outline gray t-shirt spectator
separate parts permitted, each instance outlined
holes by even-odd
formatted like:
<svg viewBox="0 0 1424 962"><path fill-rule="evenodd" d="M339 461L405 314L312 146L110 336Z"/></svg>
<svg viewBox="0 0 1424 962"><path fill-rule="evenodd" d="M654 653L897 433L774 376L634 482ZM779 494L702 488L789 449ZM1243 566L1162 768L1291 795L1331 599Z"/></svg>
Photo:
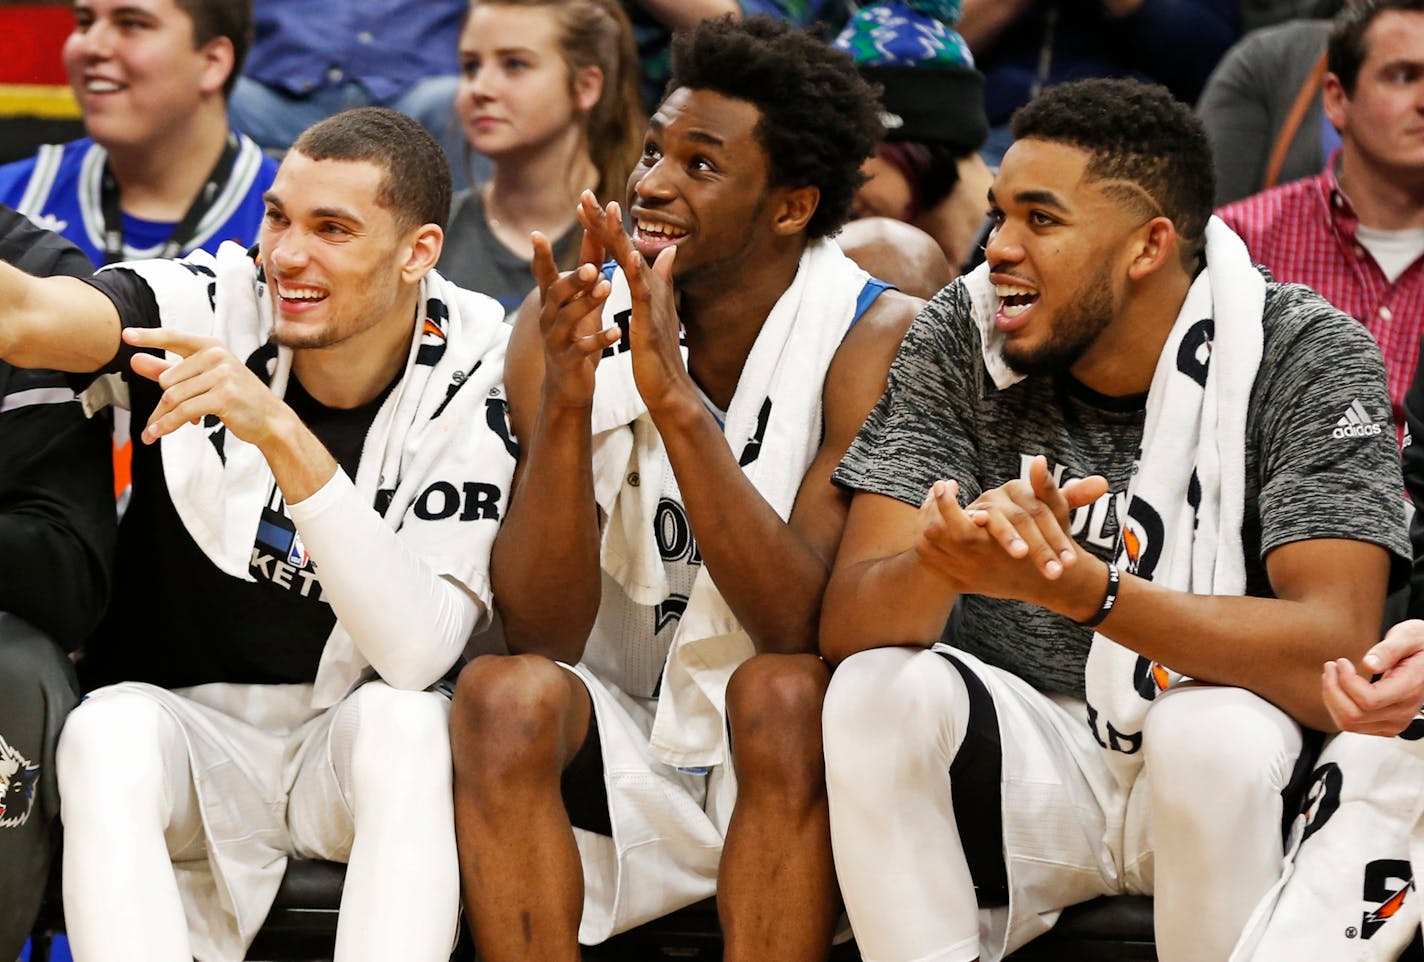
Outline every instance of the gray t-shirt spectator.
<svg viewBox="0 0 1424 962"><path fill-rule="evenodd" d="M486 294L499 301L510 321L524 299L535 286L530 261L522 258L502 244L491 230L480 190L472 189L455 196L438 268L442 275L460 287ZM556 264L571 268L573 259L577 254L581 233L577 224L553 242L553 254Z"/></svg>
<svg viewBox="0 0 1424 962"><path fill-rule="evenodd" d="M1196 107L1211 143L1216 179L1215 205L1222 206L1266 189L1265 177L1272 152L1299 93L1325 49L1331 23L1328 19L1291 22L1250 34L1228 51L1209 79ZM1327 139L1320 93L1317 89L1290 141L1274 186L1319 173L1325 164Z"/></svg>
<svg viewBox="0 0 1424 962"><path fill-rule="evenodd" d="M965 505L985 490L1023 476L1030 458L1043 453L1059 480L1101 474L1109 480L1109 494L1073 514L1072 534L1081 546L1104 560L1113 557L1143 428L1145 395L1117 398L1100 395L1068 376L1028 378L998 391L983 366L980 334L970 317L970 299L961 281L938 294L915 320L890 371L888 388L835 473L835 481L852 489L885 495L918 507L934 480L957 479ZM1272 596L1264 559L1273 548L1302 539L1335 538L1377 543L1394 555L1393 583L1403 583L1410 549L1405 533L1402 482L1382 364L1377 347L1361 326L1303 286L1271 284L1265 300L1263 357L1248 406L1244 544L1248 595ZM1048 610L1022 602L969 595L961 598L945 640L1021 677L1042 691L1083 697L1083 671L1093 631ZM1355 425L1361 407L1369 422L1346 432L1338 424L1353 409Z"/></svg>

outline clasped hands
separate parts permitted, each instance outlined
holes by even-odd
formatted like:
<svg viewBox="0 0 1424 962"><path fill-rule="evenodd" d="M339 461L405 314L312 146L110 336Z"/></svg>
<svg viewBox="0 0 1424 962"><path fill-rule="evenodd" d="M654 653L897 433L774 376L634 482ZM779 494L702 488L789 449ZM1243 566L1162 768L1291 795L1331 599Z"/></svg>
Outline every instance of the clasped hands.
<svg viewBox="0 0 1424 962"><path fill-rule="evenodd" d="M985 492L967 506L959 506L957 481L936 481L919 509L919 535L914 550L921 563L947 581L954 591L1031 602L1082 621L1093 614L1107 579L1103 564L1081 550L1070 536L1072 511L1095 501L1108 491L1107 480L1096 475L1058 485L1051 476L1045 456L1033 458L1027 480L1017 479Z"/></svg>
<svg viewBox="0 0 1424 962"><path fill-rule="evenodd" d="M649 267L623 228L621 210L616 201L600 208L591 190L583 192L576 215L585 230L577 269L559 272L548 239L536 231L532 236L534 255L531 268L538 285L541 303L539 319L545 358L545 400L572 406L586 406L592 402L595 369L604 351L619 342L623 332L615 325L603 325L603 309L613 287L599 270L606 256L612 256L628 282L631 304L628 338L635 384L653 417L669 405L696 396L679 347L681 329L671 283L677 247L666 247Z"/></svg>

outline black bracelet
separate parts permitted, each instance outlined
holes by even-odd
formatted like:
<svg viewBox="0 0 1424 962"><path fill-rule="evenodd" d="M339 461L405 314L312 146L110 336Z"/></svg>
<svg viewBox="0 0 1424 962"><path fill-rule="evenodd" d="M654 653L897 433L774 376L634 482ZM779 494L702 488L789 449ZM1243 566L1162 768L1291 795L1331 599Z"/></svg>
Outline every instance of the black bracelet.
<svg viewBox="0 0 1424 962"><path fill-rule="evenodd" d="M1078 622L1083 626L1092 628L1096 627L1105 619L1115 606L1117 599L1120 580L1120 574L1116 565L1110 562L1107 566L1108 570L1108 580L1106 590L1102 601L1096 613L1086 621Z"/></svg>

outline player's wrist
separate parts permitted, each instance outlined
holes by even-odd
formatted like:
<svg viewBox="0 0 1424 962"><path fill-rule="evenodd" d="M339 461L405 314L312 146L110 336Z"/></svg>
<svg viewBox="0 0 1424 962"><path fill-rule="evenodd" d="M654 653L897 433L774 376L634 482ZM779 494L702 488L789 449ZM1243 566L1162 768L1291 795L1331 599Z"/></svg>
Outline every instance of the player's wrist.
<svg viewBox="0 0 1424 962"><path fill-rule="evenodd" d="M689 376L669 384L666 388L651 397L645 396L644 400L650 415L660 430L688 430L694 423L710 416L710 412L699 396Z"/></svg>
<svg viewBox="0 0 1424 962"><path fill-rule="evenodd" d="M1055 610L1079 624L1087 624L1100 615L1110 593L1115 594L1113 581L1109 564L1083 550L1080 545L1078 549L1079 556L1077 563L1066 568L1065 575L1058 583L1062 588L1062 602Z"/></svg>
<svg viewBox="0 0 1424 962"><path fill-rule="evenodd" d="M571 378L565 378L554 373L553 369L546 367L546 373L541 390L541 407L544 412L557 415L570 414L578 415L591 412L593 404L593 387L570 383Z"/></svg>

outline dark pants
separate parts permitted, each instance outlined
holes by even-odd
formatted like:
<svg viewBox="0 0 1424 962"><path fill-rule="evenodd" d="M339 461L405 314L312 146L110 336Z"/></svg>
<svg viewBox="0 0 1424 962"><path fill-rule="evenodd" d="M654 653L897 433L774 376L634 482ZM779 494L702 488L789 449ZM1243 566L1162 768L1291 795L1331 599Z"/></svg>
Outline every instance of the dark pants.
<svg viewBox="0 0 1424 962"><path fill-rule="evenodd" d="M55 749L65 716L78 702L78 687L72 665L60 646L28 623L8 613L0 612L0 806L0 961L17 958L40 907L51 862L59 840L59 804L54 766Z"/></svg>

